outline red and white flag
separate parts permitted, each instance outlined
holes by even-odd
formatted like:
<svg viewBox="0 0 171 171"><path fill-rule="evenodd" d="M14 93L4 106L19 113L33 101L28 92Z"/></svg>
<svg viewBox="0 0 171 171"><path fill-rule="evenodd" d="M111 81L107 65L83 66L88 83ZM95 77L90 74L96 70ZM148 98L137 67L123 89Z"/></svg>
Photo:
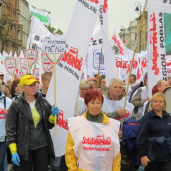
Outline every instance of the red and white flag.
<svg viewBox="0 0 171 171"><path fill-rule="evenodd" d="M119 48L120 49L119 52L120 55L127 55L127 48L121 39L119 35L116 31L115 29L113 35L111 39L111 44Z"/></svg>
<svg viewBox="0 0 171 171"><path fill-rule="evenodd" d="M56 66L56 99L57 105L60 110L60 113L58 117L57 137L54 136L54 129L51 130L51 134L54 146L55 152L55 156L57 157L61 156L65 154L67 137L68 135L68 123L67 119L74 116L74 111L80 82L83 70L88 48L89 44L97 18L102 0L96 0L98 1L90 0L86 0L82 1L78 0L76 4L75 10L69 26L68 31L66 35L66 48L65 52L61 55L61 60ZM53 96L54 92L54 76L53 74L46 97L49 102L52 106L54 104L54 100Z"/></svg>
<svg viewBox="0 0 171 171"><path fill-rule="evenodd" d="M161 12L155 12L151 10L149 10L148 13L148 46L149 56L148 63L149 61L148 70L148 85L149 97L152 97L152 89L156 83L160 80L166 80L167 82L167 69L166 58L165 47L164 20L164 14Z"/></svg>

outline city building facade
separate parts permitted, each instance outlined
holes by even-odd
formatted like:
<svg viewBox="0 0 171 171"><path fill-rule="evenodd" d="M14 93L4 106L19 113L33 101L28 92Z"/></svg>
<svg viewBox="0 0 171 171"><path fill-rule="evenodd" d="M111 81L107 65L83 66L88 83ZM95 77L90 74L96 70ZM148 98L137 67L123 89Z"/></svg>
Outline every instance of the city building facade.
<svg viewBox="0 0 171 171"><path fill-rule="evenodd" d="M23 25L23 29L22 42L23 40L22 48L25 49L26 47L29 34L30 28L30 24L31 24L30 20L30 16L28 4L27 0L20 0L19 6L20 6L19 22L19 24Z"/></svg>
<svg viewBox="0 0 171 171"><path fill-rule="evenodd" d="M137 33L137 21L135 18L135 20L130 22L129 26L126 30L126 28L122 28L122 30L119 34L122 40L125 44L128 49L134 50L136 41Z"/></svg>

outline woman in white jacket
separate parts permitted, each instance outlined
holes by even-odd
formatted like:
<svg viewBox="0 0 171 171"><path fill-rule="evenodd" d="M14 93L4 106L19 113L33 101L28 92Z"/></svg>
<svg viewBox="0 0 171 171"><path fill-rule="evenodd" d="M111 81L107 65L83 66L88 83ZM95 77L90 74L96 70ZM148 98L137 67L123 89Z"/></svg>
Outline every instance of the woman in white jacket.
<svg viewBox="0 0 171 171"><path fill-rule="evenodd" d="M3 170L4 170L4 162L5 156L7 149L7 147L5 139L6 134L5 127L6 120L8 112L8 110L11 104L11 99L10 99L4 95L1 91L2 90L1 88L2 82L0 78L0 171Z"/></svg>

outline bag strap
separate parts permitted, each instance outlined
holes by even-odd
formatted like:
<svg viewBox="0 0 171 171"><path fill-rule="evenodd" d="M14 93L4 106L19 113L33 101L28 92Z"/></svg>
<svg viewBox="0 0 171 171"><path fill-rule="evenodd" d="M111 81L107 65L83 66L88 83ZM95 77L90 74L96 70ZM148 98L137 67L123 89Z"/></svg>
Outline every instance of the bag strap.
<svg viewBox="0 0 171 171"><path fill-rule="evenodd" d="M4 108L6 108L6 95L4 98Z"/></svg>

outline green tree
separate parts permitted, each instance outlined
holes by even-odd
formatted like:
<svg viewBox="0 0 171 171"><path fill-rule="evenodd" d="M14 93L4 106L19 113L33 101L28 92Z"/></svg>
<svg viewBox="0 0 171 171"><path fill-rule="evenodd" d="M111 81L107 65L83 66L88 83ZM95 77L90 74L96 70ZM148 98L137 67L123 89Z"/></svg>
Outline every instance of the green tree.
<svg viewBox="0 0 171 171"><path fill-rule="evenodd" d="M59 28L58 30L55 28L49 25L47 26L45 25L47 29L52 33L56 33L57 34L63 35L63 32ZM57 30L57 31L56 30ZM56 31L56 32L55 32Z"/></svg>

